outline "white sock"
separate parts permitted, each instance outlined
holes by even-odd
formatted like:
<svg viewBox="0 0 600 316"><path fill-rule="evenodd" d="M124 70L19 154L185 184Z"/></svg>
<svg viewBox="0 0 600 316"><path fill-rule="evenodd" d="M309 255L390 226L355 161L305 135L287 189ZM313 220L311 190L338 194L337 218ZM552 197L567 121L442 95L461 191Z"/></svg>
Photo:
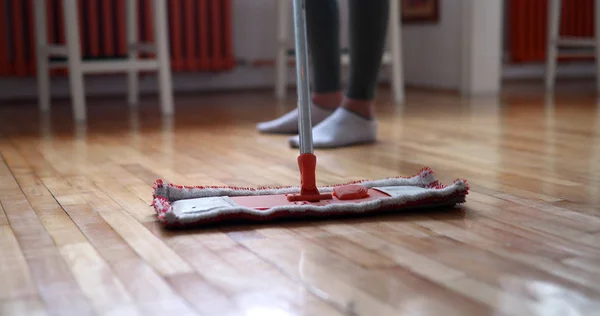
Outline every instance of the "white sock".
<svg viewBox="0 0 600 316"><path fill-rule="evenodd" d="M270 121L258 123L257 128L260 132L267 133L285 133L287 134L298 133L298 110L297 108L276 119ZM311 102L311 122L313 126L321 122L335 111L333 110L327 109L313 105Z"/></svg>
<svg viewBox="0 0 600 316"><path fill-rule="evenodd" d="M367 119L359 115L349 111L342 107L340 107L330 116L313 128L313 148L331 148L347 146L358 144L371 143L376 141L377 131L377 121L374 119ZM289 139L290 146L297 148L299 145L299 136L294 136Z"/></svg>

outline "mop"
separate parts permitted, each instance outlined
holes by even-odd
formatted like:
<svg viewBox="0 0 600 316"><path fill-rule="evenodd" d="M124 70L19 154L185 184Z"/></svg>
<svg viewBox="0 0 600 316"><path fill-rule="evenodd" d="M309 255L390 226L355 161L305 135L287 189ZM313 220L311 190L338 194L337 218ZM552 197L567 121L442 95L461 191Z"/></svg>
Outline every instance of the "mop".
<svg viewBox="0 0 600 316"><path fill-rule="evenodd" d="M300 173L300 186L251 188L220 186L183 186L165 182L161 179L154 181L153 204L159 222L168 227L184 227L230 221L265 221L277 219L331 217L338 215L369 214L377 214L412 209L449 208L465 202L469 187L465 180L457 180L447 187L437 181L432 170L426 167L413 176L388 178L377 180L362 180L342 184L316 187L316 157L313 151L308 66L308 60L304 0L293 0L295 37L298 59L296 70L298 82L298 97L300 153L297 160Z"/></svg>

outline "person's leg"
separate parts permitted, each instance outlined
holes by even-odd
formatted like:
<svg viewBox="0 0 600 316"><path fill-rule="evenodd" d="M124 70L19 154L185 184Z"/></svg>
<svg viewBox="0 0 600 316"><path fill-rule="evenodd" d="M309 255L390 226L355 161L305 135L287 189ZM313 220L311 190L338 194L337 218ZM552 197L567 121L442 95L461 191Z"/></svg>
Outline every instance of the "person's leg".
<svg viewBox="0 0 600 316"><path fill-rule="evenodd" d="M358 0L349 0L350 40L350 56L352 62L350 68L349 83L345 93L343 104L345 108L367 118L374 118L373 108L377 84L386 42L389 16L389 0L366 1Z"/></svg>
<svg viewBox="0 0 600 316"><path fill-rule="evenodd" d="M342 99L340 74L341 66L339 35L339 9L337 0L306 0L305 4L308 46L311 57L312 100L311 115L313 126L321 122L335 110L341 103ZM259 131L275 133L298 133L298 111L294 110L273 121L259 123L257 127Z"/></svg>
<svg viewBox="0 0 600 316"><path fill-rule="evenodd" d="M349 8L349 44L351 64L349 82L341 106L330 116L313 129L313 141L314 147L321 148L346 146L355 144L372 142L376 141L377 127L373 109L379 72L385 47L389 14L389 0L366 1L362 0L348 0ZM296 148L299 143L299 137L290 137L290 144Z"/></svg>

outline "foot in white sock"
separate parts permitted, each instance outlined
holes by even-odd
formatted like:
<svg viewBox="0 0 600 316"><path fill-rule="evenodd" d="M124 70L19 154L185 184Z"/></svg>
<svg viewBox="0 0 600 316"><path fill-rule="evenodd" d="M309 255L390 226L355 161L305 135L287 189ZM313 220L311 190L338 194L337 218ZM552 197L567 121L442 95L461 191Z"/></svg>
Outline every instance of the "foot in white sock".
<svg viewBox="0 0 600 316"><path fill-rule="evenodd" d="M295 109L274 120L266 122L262 122L257 124L257 128L260 132L267 133L280 133L289 134L298 133L298 111L299 110ZM335 111L333 110L327 109L320 107L311 104L311 121L313 126L321 122Z"/></svg>
<svg viewBox="0 0 600 316"><path fill-rule="evenodd" d="M340 107L330 116L313 128L313 147L318 148L333 148L375 142L377 133L377 123L375 119L368 119ZM299 147L299 136L294 136L289 139L290 145L295 148Z"/></svg>

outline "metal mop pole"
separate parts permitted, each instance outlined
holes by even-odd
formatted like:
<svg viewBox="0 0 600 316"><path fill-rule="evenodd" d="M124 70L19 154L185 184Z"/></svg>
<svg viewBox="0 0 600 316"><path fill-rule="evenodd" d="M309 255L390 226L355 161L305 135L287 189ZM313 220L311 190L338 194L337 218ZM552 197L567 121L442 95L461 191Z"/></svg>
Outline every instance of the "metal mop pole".
<svg viewBox="0 0 600 316"><path fill-rule="evenodd" d="M312 124L311 119L309 80L307 40L305 12L305 0L294 0L293 5L294 10L296 58L296 62L298 95L299 127L300 153L298 160L301 176L301 192L297 195L288 195L288 201L303 201L316 202L327 199L332 199L332 194L321 194L316 185L316 157L313 153ZM287 1L285 0L276 0L279 1Z"/></svg>
<svg viewBox="0 0 600 316"><path fill-rule="evenodd" d="M313 153L312 126L311 118L310 97L308 61L307 38L306 29L305 6L305 0L294 0L293 4L294 16L294 21L296 56L296 65L298 92L299 130L300 150L300 154ZM279 1L287 1L285 0L276 0Z"/></svg>

